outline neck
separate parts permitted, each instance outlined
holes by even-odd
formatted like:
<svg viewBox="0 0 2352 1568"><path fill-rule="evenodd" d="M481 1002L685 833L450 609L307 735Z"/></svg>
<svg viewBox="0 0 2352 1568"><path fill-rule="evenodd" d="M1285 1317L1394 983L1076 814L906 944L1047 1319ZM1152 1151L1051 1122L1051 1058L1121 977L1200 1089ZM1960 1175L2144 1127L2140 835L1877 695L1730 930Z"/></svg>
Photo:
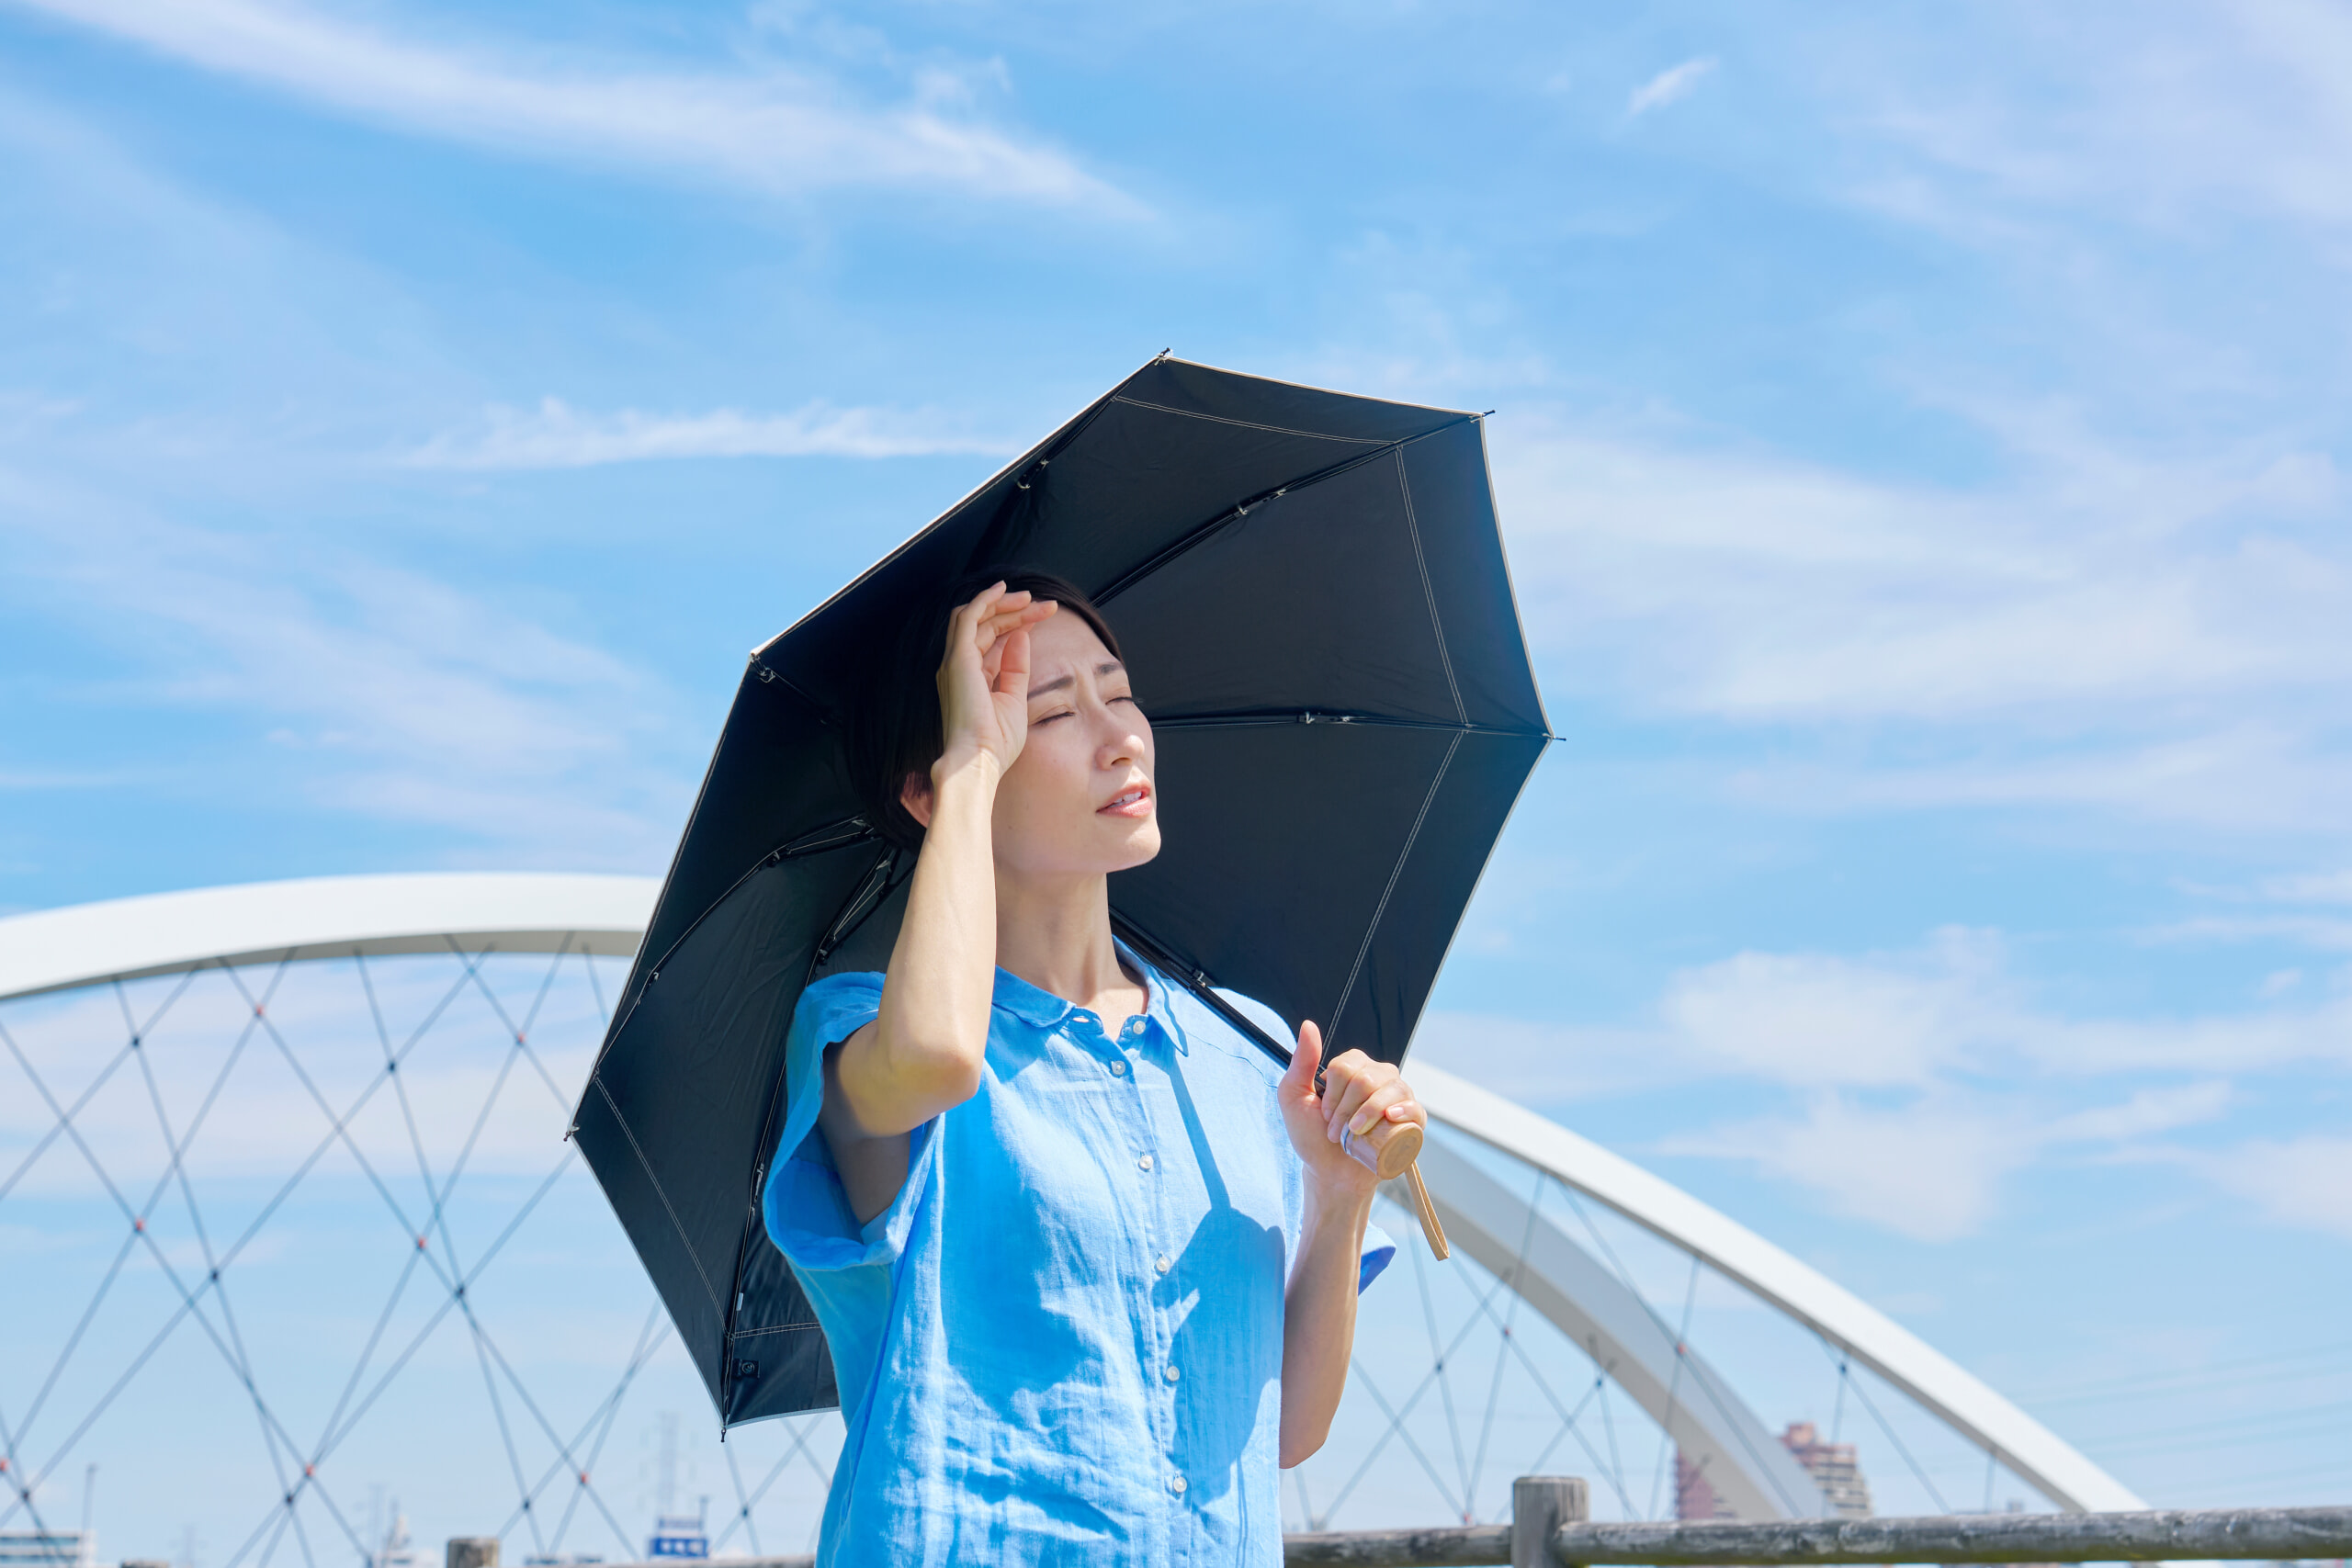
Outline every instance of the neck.
<svg viewBox="0 0 2352 1568"><path fill-rule="evenodd" d="M1094 1008L1109 992L1136 989L1119 964L1108 913L1107 879L1102 874L1043 880L1009 876L1000 868L997 877L997 961L1000 966L1041 989L1080 1006Z"/></svg>

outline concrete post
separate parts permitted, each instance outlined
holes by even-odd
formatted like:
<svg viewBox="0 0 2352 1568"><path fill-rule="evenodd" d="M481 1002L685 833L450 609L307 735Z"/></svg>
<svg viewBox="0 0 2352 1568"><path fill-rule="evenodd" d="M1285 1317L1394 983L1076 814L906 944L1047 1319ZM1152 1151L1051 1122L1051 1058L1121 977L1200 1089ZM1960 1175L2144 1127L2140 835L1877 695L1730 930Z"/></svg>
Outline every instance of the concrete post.
<svg viewBox="0 0 2352 1568"><path fill-rule="evenodd" d="M1523 1476L1514 1480L1510 1568L1556 1568L1552 1548L1553 1536L1561 1526L1589 1520L1589 1490L1585 1480L1577 1477ZM460 1568L453 1562L449 1568Z"/></svg>
<svg viewBox="0 0 2352 1568"><path fill-rule="evenodd" d="M452 1538L447 1540L446 1550L446 1568L499 1568L500 1555L500 1541L498 1538Z"/></svg>

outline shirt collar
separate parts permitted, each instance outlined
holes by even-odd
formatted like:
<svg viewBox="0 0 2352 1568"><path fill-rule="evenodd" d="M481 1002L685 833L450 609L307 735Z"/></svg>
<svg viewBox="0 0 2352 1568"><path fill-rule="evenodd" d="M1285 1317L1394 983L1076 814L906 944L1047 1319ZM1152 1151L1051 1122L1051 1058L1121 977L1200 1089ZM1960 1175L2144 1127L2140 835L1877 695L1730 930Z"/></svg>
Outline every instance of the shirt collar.
<svg viewBox="0 0 2352 1568"><path fill-rule="evenodd" d="M1035 1027L1046 1028L1057 1024L1077 1010L1066 1000L1034 985L1001 966L996 969L992 1003Z"/></svg>
<svg viewBox="0 0 2352 1568"><path fill-rule="evenodd" d="M992 1004L1035 1028L1052 1028L1079 1010L1066 999L1046 991L1000 966L996 969ZM1146 1016L1182 1048L1183 1036L1174 1024L1171 990L1165 977L1125 942L1114 938L1118 953L1143 976L1147 992Z"/></svg>

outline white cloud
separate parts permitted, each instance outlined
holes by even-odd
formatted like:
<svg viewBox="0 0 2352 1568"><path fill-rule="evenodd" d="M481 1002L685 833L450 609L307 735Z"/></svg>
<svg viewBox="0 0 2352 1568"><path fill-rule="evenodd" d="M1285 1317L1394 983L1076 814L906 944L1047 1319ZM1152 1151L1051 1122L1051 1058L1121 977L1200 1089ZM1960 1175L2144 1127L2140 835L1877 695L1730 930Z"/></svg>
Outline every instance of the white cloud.
<svg viewBox="0 0 2352 1568"><path fill-rule="evenodd" d="M2332 1145L2247 1145L2245 1156L2171 1149L2152 1142L2167 1132L2222 1120L2241 1100L2230 1074L2308 1067L2352 1069L2352 997L2339 993L2295 1005L2302 987L2268 985L2245 1012L2133 1019L2070 1015L2041 1006L2007 967L2004 945L1995 932L1947 931L1915 951L1868 955L1747 953L1677 974L1661 995L1655 1029L1623 1054L1678 1064L1685 1082L1736 1076L1796 1090L1799 1107L1674 1135L1657 1145L1662 1154L1739 1160L1810 1191L1835 1211L1925 1240L1945 1240L1980 1229L1996 1211L2004 1181L2030 1164L2064 1151L2176 1164L2294 1223L2330 1225L2352 1211L2338 1195L2305 1192L2340 1156ZM2136 1077L2120 1097L2083 1106L2080 1085ZM1583 1043L1563 1036L1551 1048L1573 1053Z"/></svg>
<svg viewBox="0 0 2352 1568"><path fill-rule="evenodd" d="M1657 1147L1664 1154L1736 1159L1754 1164L1772 1177L1806 1188L1838 1212L1924 1241L1947 1240L1976 1231L1995 1209L2000 1180L2031 1159L2035 1142L2005 1115L1948 1100L1931 1099L1895 1110L1873 1109L1833 1094L1817 1099L1800 1120L1765 1119L1666 1139Z"/></svg>
<svg viewBox="0 0 2352 1568"><path fill-rule="evenodd" d="M1687 443L1601 432L1538 414L1498 423L1491 437L1522 604L1551 689L1602 697L1637 711L1853 733L1827 777L1798 760L1775 760L1741 776L1752 795L1812 809L1909 808L1951 804L2114 806L2144 817L2223 826L2343 830L2339 802L2352 787L2352 550L2311 522L2335 510L2333 468L2315 454L2276 447L2197 459L2137 457L2079 434L2038 434L2012 479L1979 491L1878 481L1770 456L1692 449Z"/></svg>
<svg viewBox="0 0 2352 1568"><path fill-rule="evenodd" d="M1636 117L1655 109L1669 106L1688 96L1719 63L1715 57L1709 56L1691 59L1663 71L1635 89L1629 96L1626 111L1629 117Z"/></svg>
<svg viewBox="0 0 2352 1568"><path fill-rule="evenodd" d="M1792 1083L1872 1085L1919 1083L1973 1043L2003 987L1996 943L1976 932L1945 932L1920 960L1870 962L1826 955L1747 953L1673 976L1659 1008L1666 1027L1689 1049L1737 1070Z"/></svg>
<svg viewBox="0 0 2352 1568"><path fill-rule="evenodd" d="M47 613L77 618L109 635L135 636L147 659L135 689L90 689L97 703L203 708L243 716L252 733L303 759L269 784L330 807L455 828L509 862L648 870L659 864L691 789L692 757L668 758L670 696L632 665L517 611L409 569L348 551L209 531L54 485L35 485L0 469L0 503L9 512L19 585L44 584Z"/></svg>
<svg viewBox="0 0 2352 1568"><path fill-rule="evenodd" d="M2092 731L2037 746L2032 729L2021 727L2004 742L1968 731L1953 744L1963 754L1930 763L1883 762L1831 770L1814 763L1770 763L1741 770L1734 787L1750 798L1797 811L1906 810L1944 807L2066 807L2110 808L2135 818L2236 832L2251 829L2340 835L2346 822L2339 804L2352 793L2352 758L2330 733L2299 734L2276 723L2228 723L2216 716L2211 728L2162 741Z"/></svg>
<svg viewBox="0 0 2352 1568"><path fill-rule="evenodd" d="M161 7L127 0L18 0L199 67L243 78L351 115L412 131L527 152L678 170L781 193L857 186L917 187L977 197L1076 206L1131 217L1140 207L1057 151L965 118L929 86L898 107L860 107L818 77L778 68L728 73L553 66L539 50L448 46L370 29L301 6L271 0L197 0Z"/></svg>
<svg viewBox="0 0 2352 1568"><path fill-rule="evenodd" d="M2047 1151L2072 1145L2111 1146L2219 1117L2230 1102L2225 1084L2203 1083L2140 1091L2122 1101L2055 1117L2037 1118L2017 1105L1942 1089L1897 1106L1875 1106L1836 1092L1816 1096L1800 1118L1766 1118L1665 1139L1660 1153L1741 1160L1816 1194L1833 1210L1925 1242L1951 1240L1978 1231L1996 1211L2002 1182Z"/></svg>
<svg viewBox="0 0 2352 1568"><path fill-rule="evenodd" d="M962 433L940 417L870 408L836 409L820 402L786 413L747 413L727 408L695 414L658 414L628 410L608 414L584 413L550 396L530 412L493 406L477 429L437 434L407 458L413 466L463 469L568 468L649 459L707 457L820 456L874 458L956 454L1007 455L1015 448L1005 441Z"/></svg>
<svg viewBox="0 0 2352 1568"><path fill-rule="evenodd" d="M2312 1135L2286 1141L2258 1140L2217 1154L2196 1156L2194 1162L2207 1177L2225 1190L2256 1203L2272 1222L2352 1239L2352 1138Z"/></svg>
<svg viewBox="0 0 2352 1568"><path fill-rule="evenodd" d="M1433 1010L1424 1015L1414 1034L1413 1056L1470 1077L1523 1104L1553 1104L1689 1077L1689 1062L1653 1030L1578 1028L1499 1015Z"/></svg>
<svg viewBox="0 0 2352 1568"><path fill-rule="evenodd" d="M1889 207L1953 228L1984 230L1997 209L2097 210L2175 228L2217 209L2337 227L2352 219L2352 187L2341 175L2352 150L2352 114L2341 88L2352 61L2352 19L2324 0L2248 0L2248 4L2150 13L2139 8L2017 8L1996 44L1957 47L1951 36L1905 36L1889 29L1861 47L1825 51L1820 62L1836 73L1825 86L1845 104L1867 103L1875 127L1918 163L1871 185L1871 193Z"/></svg>
<svg viewBox="0 0 2352 1568"><path fill-rule="evenodd" d="M1537 416L1493 432L1517 570L1533 601L1538 639L1597 643L1639 695L1683 708L1739 718L1956 720L1989 714L2286 686L2338 687L2352 671L2352 646L2335 631L2352 618L2352 565L2262 524L2281 510L2267 476L2276 455L2196 465L2142 460L2086 446L2062 454L2014 486L1989 494L1889 485L1770 457L1713 454L1589 434Z"/></svg>
<svg viewBox="0 0 2352 1568"><path fill-rule="evenodd" d="M1659 1045L1753 1078L1805 1088L1928 1088L1958 1074L2043 1075L2075 1077L2144 1071L2213 1073L2274 1068L2299 1063L2352 1064L2352 998L2336 997L2312 1005L2152 1020L2068 1017L2038 1007L2008 970L1997 934L1951 929L1915 952L1866 955L1747 953L1676 974L1659 1003Z"/></svg>
<svg viewBox="0 0 2352 1568"><path fill-rule="evenodd" d="M2215 1120L2227 1111L2233 1093L2226 1081L2207 1081L2143 1089L2119 1103L2064 1114L2045 1123L2037 1132L2045 1143L2119 1143Z"/></svg>
<svg viewBox="0 0 2352 1568"><path fill-rule="evenodd" d="M2150 941L2164 942L2288 942L2316 950L2352 953L2352 919L2303 915L2199 917L2159 927L2147 933ZM2300 971L2289 970L2271 976L2264 994L2280 993L2301 979Z"/></svg>
<svg viewBox="0 0 2352 1568"><path fill-rule="evenodd" d="M2268 897L2282 901L2321 903L2352 903L2352 869L2334 872L2270 878L2262 885L2262 891Z"/></svg>

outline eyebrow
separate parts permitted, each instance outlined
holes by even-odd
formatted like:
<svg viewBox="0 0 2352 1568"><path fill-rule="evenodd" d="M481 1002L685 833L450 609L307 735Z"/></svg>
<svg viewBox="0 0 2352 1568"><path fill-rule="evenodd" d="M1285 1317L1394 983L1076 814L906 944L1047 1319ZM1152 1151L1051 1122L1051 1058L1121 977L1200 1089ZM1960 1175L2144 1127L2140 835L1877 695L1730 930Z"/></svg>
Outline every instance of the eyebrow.
<svg viewBox="0 0 2352 1568"><path fill-rule="evenodd" d="M1070 686L1074 682L1074 675L1065 675L1031 689L1028 694L1031 699ZM1124 666L1119 660L1114 660L1104 662L1097 667L1095 673L1099 679L1124 670Z"/></svg>

